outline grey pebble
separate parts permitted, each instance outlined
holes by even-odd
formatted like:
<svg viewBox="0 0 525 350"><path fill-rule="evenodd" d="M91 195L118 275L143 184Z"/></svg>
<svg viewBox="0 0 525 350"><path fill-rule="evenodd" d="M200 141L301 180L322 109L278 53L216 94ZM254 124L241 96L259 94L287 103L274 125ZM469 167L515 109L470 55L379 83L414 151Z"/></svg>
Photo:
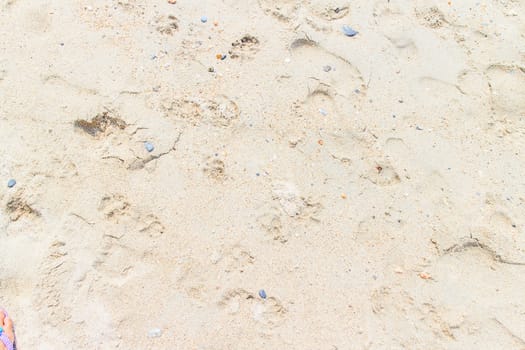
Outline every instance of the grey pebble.
<svg viewBox="0 0 525 350"><path fill-rule="evenodd" d="M11 188L15 186L16 184L16 180L12 179L10 179L7 184L8 187Z"/></svg>
<svg viewBox="0 0 525 350"><path fill-rule="evenodd" d="M266 299L267 297L267 295L264 289L260 289L258 293L259 295L262 299Z"/></svg>
<svg viewBox="0 0 525 350"><path fill-rule="evenodd" d="M330 72L332 69L332 67L328 65L324 65L326 66L323 66L323 71L328 72Z"/></svg>
<svg viewBox="0 0 525 350"><path fill-rule="evenodd" d="M145 148L148 152L152 152L155 148L153 144L149 142L145 142L144 144Z"/></svg>
<svg viewBox="0 0 525 350"><path fill-rule="evenodd" d="M349 26L347 25L343 25L342 29L343 33L347 36L352 37L358 34L358 32L353 29Z"/></svg>

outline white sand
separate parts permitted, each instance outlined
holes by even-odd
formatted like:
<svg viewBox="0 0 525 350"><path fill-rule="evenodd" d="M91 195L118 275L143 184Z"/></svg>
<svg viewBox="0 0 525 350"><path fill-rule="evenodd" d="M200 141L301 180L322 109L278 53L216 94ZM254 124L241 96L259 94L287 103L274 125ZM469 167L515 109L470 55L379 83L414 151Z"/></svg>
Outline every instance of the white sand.
<svg viewBox="0 0 525 350"><path fill-rule="evenodd" d="M525 349L525 2L521 0L404 0L306 1L284 0L163 1L116 0L0 0L0 236L3 254L0 267L0 303L14 316L21 349ZM87 121L104 112L115 119L104 131L89 130ZM360 32L350 39L340 31L345 23ZM159 338L147 338L154 327L163 331ZM144 140L156 146L151 155L144 149ZM247 35L255 36L235 46L231 44ZM10 177L18 180L14 189L6 186ZM257 295L261 288L268 294L265 301ZM228 54L223 62L214 56Z"/></svg>

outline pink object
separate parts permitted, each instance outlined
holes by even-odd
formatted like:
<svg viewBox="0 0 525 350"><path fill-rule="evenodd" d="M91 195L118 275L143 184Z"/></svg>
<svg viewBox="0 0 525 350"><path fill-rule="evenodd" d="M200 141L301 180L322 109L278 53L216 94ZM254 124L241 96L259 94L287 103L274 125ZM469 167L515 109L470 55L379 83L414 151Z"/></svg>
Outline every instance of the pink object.
<svg viewBox="0 0 525 350"><path fill-rule="evenodd" d="M16 350L16 343L15 345L16 339L15 341L11 341L5 332L5 329L0 335L0 341L4 344L7 349L8 350ZM3 309L0 309L0 311L4 313L5 317L9 317L8 313Z"/></svg>

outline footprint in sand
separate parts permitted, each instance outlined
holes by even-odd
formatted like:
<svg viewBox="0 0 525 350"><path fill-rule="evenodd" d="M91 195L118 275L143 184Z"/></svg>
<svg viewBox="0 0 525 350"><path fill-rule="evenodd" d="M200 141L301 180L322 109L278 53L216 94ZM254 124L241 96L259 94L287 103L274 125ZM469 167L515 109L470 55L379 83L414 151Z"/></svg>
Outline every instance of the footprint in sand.
<svg viewBox="0 0 525 350"><path fill-rule="evenodd" d="M139 228L139 232L147 234L151 238L156 238L161 236L166 231L165 227L157 216L153 214L149 214L140 217L138 221Z"/></svg>
<svg viewBox="0 0 525 350"><path fill-rule="evenodd" d="M238 272L243 273L250 269L255 261L255 257L246 249L237 243L236 245L222 250L223 251L215 251L211 257L211 261L213 265L218 265L221 270L227 273Z"/></svg>
<svg viewBox="0 0 525 350"><path fill-rule="evenodd" d="M293 41L290 46L292 62L290 66L290 75L289 83L294 85L298 89L305 91L305 102L318 116L320 108L340 114L352 113L353 109L359 108L366 95L366 86L359 70L343 57L331 53L309 38L300 38Z"/></svg>
<svg viewBox="0 0 525 350"><path fill-rule="evenodd" d="M274 182L272 190L273 200L279 203L282 209L289 217L299 219L316 219L317 214L322 210L323 206L318 202L312 199L302 196L297 188L293 183L282 181L278 182Z"/></svg>
<svg viewBox="0 0 525 350"><path fill-rule="evenodd" d="M382 150L384 155L391 165L401 173L400 178L409 179L411 178L411 172L415 169L419 168L420 164L414 155L414 153L404 139L395 137L391 137L386 140ZM441 183L441 176L437 174L439 182L436 183ZM432 173L428 173L427 176L433 177Z"/></svg>
<svg viewBox="0 0 525 350"><path fill-rule="evenodd" d="M400 0L392 0L388 1L380 0L375 2L373 10L373 16L375 20L381 22L382 27L388 28L389 23L393 29L394 28L393 23L399 23L399 19L403 16L406 16L407 11L410 11L411 7L406 1Z"/></svg>
<svg viewBox="0 0 525 350"><path fill-rule="evenodd" d="M302 115L311 120L315 120L319 117L327 117L330 119L340 116L339 109L336 103L336 98L335 100L336 93L330 86L320 83L316 84L316 81L312 81L311 87L308 92L306 99L298 104L298 110Z"/></svg>
<svg viewBox="0 0 525 350"><path fill-rule="evenodd" d="M64 295L68 295L66 285L62 285L63 281L67 281L70 279L64 279L64 275L70 273L71 269L68 258L68 255L65 243L60 241L54 241L50 247L48 256L40 268L40 275L42 278L38 285L35 295L35 301L34 305L37 305L43 321L47 324L55 327L59 325L63 322L71 318L71 310L68 306L68 301L64 299Z"/></svg>
<svg viewBox="0 0 525 350"><path fill-rule="evenodd" d="M90 242L95 246L88 250L95 253L96 257L91 259L93 268L98 274L109 276L113 285L123 285L136 275L147 271L151 263L158 263L159 258L159 243L167 229L159 218L151 213L145 213L135 206L124 196L120 194L114 194L103 197L99 209L107 220L101 222L97 231L102 236ZM136 261L142 261L137 266Z"/></svg>
<svg viewBox="0 0 525 350"><path fill-rule="evenodd" d="M491 65L485 72L487 77L492 98L492 102L494 109L514 115L521 115L525 109L525 68L500 64L495 65Z"/></svg>
<svg viewBox="0 0 525 350"><path fill-rule="evenodd" d="M495 210L488 218L487 225L480 229L480 232L474 235L481 243L486 245L489 249L493 250L497 259L503 262L517 264L521 264L525 265L525 237L517 226L514 220L503 210Z"/></svg>
<svg viewBox="0 0 525 350"><path fill-rule="evenodd" d="M98 209L104 214L105 219L110 222L118 224L125 223L133 223L129 226L135 227L141 234L146 234L151 238L155 238L160 236L164 233L166 229L165 227L157 216L151 213L144 214L132 207L132 206L125 196L117 193L117 194L106 195L102 199ZM133 233L131 230L129 233Z"/></svg>
<svg viewBox="0 0 525 350"><path fill-rule="evenodd" d="M206 303L212 296L210 295L214 292L214 288L209 283L210 273L217 277L217 268L208 262L204 262L194 257L189 256L180 258L172 274L176 281L175 287L179 289L195 302L202 302ZM217 254L213 256L211 263L220 261L221 257Z"/></svg>
<svg viewBox="0 0 525 350"><path fill-rule="evenodd" d="M229 54L231 59L253 59L255 55L256 55L260 48L260 42L258 38L249 34L245 34L243 37L236 41L231 44L232 48L230 49Z"/></svg>
<svg viewBox="0 0 525 350"><path fill-rule="evenodd" d="M175 32L177 32L179 28L178 19L173 15L169 15L167 16L162 16L155 19L154 23L156 31L164 35L168 35L172 36Z"/></svg>
<svg viewBox="0 0 525 350"><path fill-rule="evenodd" d="M459 327L452 327L446 314L441 308L438 308L428 302L424 303L419 302L407 292L403 290L396 290L386 286L383 286L373 291L370 296L372 310L377 316L380 323L387 326L381 328L380 333L385 332L388 334L400 334L400 336L392 340L391 344L397 344L391 348L405 348L404 344L410 341L410 336L406 337L403 333L402 329L406 328L405 320L410 319L418 319L423 326L420 333L423 334L424 339L434 339L430 342L436 342L436 339L455 339L454 332L459 332ZM423 345L420 341L421 345L426 348L430 346ZM388 322L384 323L386 319Z"/></svg>
<svg viewBox="0 0 525 350"><path fill-rule="evenodd" d="M395 185L401 182L401 180L396 170L392 167L388 161L377 161L374 166L369 169L367 173L362 176L367 179L374 184L380 186L390 186Z"/></svg>
<svg viewBox="0 0 525 350"><path fill-rule="evenodd" d="M469 231L468 236L464 233L459 232L454 236L449 231L437 232L434 236L438 245L442 252L447 253L460 253L467 250L474 249L483 250L494 262L521 265L525 265L525 235L522 234L521 228L515 219L519 217L519 213L512 213L507 206L507 201L503 199L498 195L488 193L485 199L486 208L480 214L482 223L478 226L476 221Z"/></svg>
<svg viewBox="0 0 525 350"><path fill-rule="evenodd" d="M354 233L354 239L361 244L367 245L370 248L375 247L379 249L384 246L384 242L388 242L393 240L399 232L399 223L393 223L394 219L389 220L386 216L384 220L373 216L369 217L363 218L359 221L357 229Z"/></svg>
<svg viewBox="0 0 525 350"><path fill-rule="evenodd" d="M325 146L332 158L348 166L352 166L362 158L364 150L370 149L372 146L370 142L366 140L366 138L356 133L349 131L344 132L327 134L326 139L327 141Z"/></svg>
<svg viewBox="0 0 525 350"><path fill-rule="evenodd" d="M475 97L479 99L484 103L490 99L490 90L487 78L483 73L473 70L464 70L459 73L457 78L460 91L465 94L469 96Z"/></svg>
<svg viewBox="0 0 525 350"><path fill-rule="evenodd" d="M283 322L286 310L280 301L274 297L269 297L266 299L262 299L254 293L251 293L241 288L232 289L224 293L218 304L225 312L234 317L237 322L245 322L246 320L250 320L270 326L278 325Z"/></svg>
<svg viewBox="0 0 525 350"><path fill-rule="evenodd" d="M416 44L412 38L405 34L387 35L385 33L385 36L398 51L403 58L407 60L413 59L417 57L418 51Z"/></svg>
<svg viewBox="0 0 525 350"><path fill-rule="evenodd" d="M265 14L270 15L283 22L288 22L294 18L297 12L301 5L295 0L281 0L277 1L273 0L258 0L259 7L263 10Z"/></svg>
<svg viewBox="0 0 525 350"><path fill-rule="evenodd" d="M311 13L320 18L327 21L331 21L340 19L346 16L350 13L350 2L341 0L317 0L308 6Z"/></svg>
<svg viewBox="0 0 525 350"><path fill-rule="evenodd" d="M413 84L414 91L415 93L426 94L428 102L428 107L430 110L439 111L439 116L447 115L447 121L452 119L455 115L460 115L462 103L464 98L464 94L458 85L454 82L450 82L438 79L428 76L419 77L417 84ZM441 117L436 119L435 121L429 121L428 127L433 124L429 124L442 121Z"/></svg>
<svg viewBox="0 0 525 350"><path fill-rule="evenodd" d="M278 208L272 207L264 214L258 217L257 221L260 226L266 233L270 238L281 243L287 243L288 239L283 230L283 225L282 221L281 214Z"/></svg>
<svg viewBox="0 0 525 350"><path fill-rule="evenodd" d="M123 195L119 194L106 195L108 196L103 197L99 206L99 210L103 213L106 219L118 222L122 220L122 218L129 217L130 215L130 204Z"/></svg>
<svg viewBox="0 0 525 350"><path fill-rule="evenodd" d="M416 8L416 16L419 20L421 24L427 27L435 29L443 27L444 25L448 23L443 13L436 7L431 7L427 8L422 8L420 9Z"/></svg>
<svg viewBox="0 0 525 350"><path fill-rule="evenodd" d="M163 108L167 118L189 123L195 126L199 125L203 123L212 125L216 127L226 128L231 126L239 119L240 115L239 108L236 103L225 96L218 96L212 100L208 100L197 98L183 98L171 99L163 102Z"/></svg>
<svg viewBox="0 0 525 350"><path fill-rule="evenodd" d="M390 137L392 138L388 138L385 142L385 145L383 149L385 153L385 155L389 157L390 158L401 158L406 155L406 154L409 150L405 142L402 138Z"/></svg>
<svg viewBox="0 0 525 350"><path fill-rule="evenodd" d="M226 174L226 167L224 161L215 157L210 157L205 161L205 165L203 171L209 178L219 182L223 182L228 178Z"/></svg>
<svg viewBox="0 0 525 350"><path fill-rule="evenodd" d="M341 137L334 137L327 148L332 158L340 162L345 165L349 166L352 165L352 159L358 155L355 152L355 148L352 147L352 139L349 139Z"/></svg>

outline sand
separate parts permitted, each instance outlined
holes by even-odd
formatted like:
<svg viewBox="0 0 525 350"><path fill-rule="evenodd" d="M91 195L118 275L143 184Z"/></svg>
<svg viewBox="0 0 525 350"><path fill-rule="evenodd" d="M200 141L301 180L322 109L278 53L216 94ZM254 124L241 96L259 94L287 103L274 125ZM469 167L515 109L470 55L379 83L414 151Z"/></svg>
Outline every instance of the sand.
<svg viewBox="0 0 525 350"><path fill-rule="evenodd" d="M0 0L0 237L3 251L0 267L0 302L16 320L19 349L525 349L525 93L525 3L520 0L403 0L293 0L151 1L129 0ZM341 27L347 24L360 33L353 37L344 36ZM6 185L11 177L18 182L12 189ZM147 152L144 142L150 142L155 150Z"/></svg>

